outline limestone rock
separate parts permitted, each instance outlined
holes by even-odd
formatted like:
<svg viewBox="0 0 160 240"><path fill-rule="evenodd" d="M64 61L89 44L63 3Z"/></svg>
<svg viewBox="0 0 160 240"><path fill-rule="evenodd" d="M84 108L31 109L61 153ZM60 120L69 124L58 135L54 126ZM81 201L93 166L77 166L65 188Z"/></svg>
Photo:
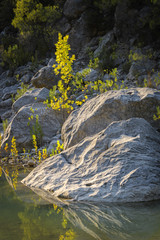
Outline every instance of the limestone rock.
<svg viewBox="0 0 160 240"><path fill-rule="evenodd" d="M21 108L18 112L13 118L8 127L4 135L2 142L2 150L7 142L10 146L11 144L11 140L13 136L15 137L18 150L21 151L24 147L29 149L33 148L32 138L31 135L33 134L31 130L33 126L36 127L36 116L38 116L38 121L42 131L42 140L41 144L49 143L53 137L59 133L63 122L65 119L63 113L62 113L58 111L57 112L50 108L46 108L46 107L47 106L42 103L33 103L35 104L30 104L25 106ZM29 122L29 119L32 114L33 118ZM33 109L31 112L31 108ZM28 123L30 123L29 127ZM39 130L38 133L39 135Z"/></svg>
<svg viewBox="0 0 160 240"><path fill-rule="evenodd" d="M153 68L154 69L155 69L156 63L156 62L149 59L144 59L137 61L133 62L129 70L129 72L127 76L128 80L136 80L143 75L146 75L147 77L145 78L148 78L148 73L151 73ZM139 83L139 84L143 85L143 82L142 81L137 83ZM143 79L144 81L144 78Z"/></svg>
<svg viewBox="0 0 160 240"><path fill-rule="evenodd" d="M12 106L12 107L14 111L14 112L18 112L19 109L24 106L28 104L32 104L38 102L42 102L46 100L49 96L49 90L45 88L41 88L43 89L35 89L31 91L27 91L23 96L16 100Z"/></svg>
<svg viewBox="0 0 160 240"><path fill-rule="evenodd" d="M112 55L113 50L112 48L115 42L115 36L113 30L109 32L108 32L102 37L98 47L94 52L94 57L100 59L100 66L102 69L109 68L113 68L113 66L115 66L113 62Z"/></svg>
<svg viewBox="0 0 160 240"><path fill-rule="evenodd" d="M114 33L115 32L111 31L107 33L105 33L107 34L103 36L100 42L98 47L95 51L94 53L94 57L99 57L104 54L105 49L111 45L111 44L114 40Z"/></svg>
<svg viewBox="0 0 160 240"><path fill-rule="evenodd" d="M76 144L86 137L97 133L102 130L114 121L124 120L133 117L138 117L146 119L151 125L160 130L160 121L153 121L153 115L157 112L156 107L160 105L160 93L158 90L147 88L134 88L132 89L125 89L114 91L109 91L96 97L92 99L87 101L83 106L76 110L71 113L68 118L65 122L62 128L62 139L64 143L64 147L65 149L72 146Z"/></svg>
<svg viewBox="0 0 160 240"><path fill-rule="evenodd" d="M59 78L56 74L55 76L54 70L52 66L46 66L42 68L32 77L31 81L33 85L34 86L38 88L46 87L46 88L50 89L55 85L58 83Z"/></svg>
<svg viewBox="0 0 160 240"><path fill-rule="evenodd" d="M147 201L160 199L160 135L146 120L139 118L132 118L127 120L114 122L102 131L92 136L86 138L78 144L61 153L58 155L49 158L33 170L22 182L26 185L33 188L38 189L48 190L55 198L59 197L67 200L106 202L130 202Z"/></svg>
<svg viewBox="0 0 160 240"><path fill-rule="evenodd" d="M24 75L23 75L21 79L19 80L25 84L29 84L31 79L33 75L34 74L28 73Z"/></svg>
<svg viewBox="0 0 160 240"><path fill-rule="evenodd" d="M9 111L5 111L1 116L2 121L6 121L4 120L11 118L11 117L13 113L12 112L12 110L7 110Z"/></svg>
<svg viewBox="0 0 160 240"><path fill-rule="evenodd" d="M18 87L19 89L19 84L15 84L15 85L9 87L5 87L2 91L3 96L2 94L2 100L4 101L10 98L11 98L16 95L17 91Z"/></svg>

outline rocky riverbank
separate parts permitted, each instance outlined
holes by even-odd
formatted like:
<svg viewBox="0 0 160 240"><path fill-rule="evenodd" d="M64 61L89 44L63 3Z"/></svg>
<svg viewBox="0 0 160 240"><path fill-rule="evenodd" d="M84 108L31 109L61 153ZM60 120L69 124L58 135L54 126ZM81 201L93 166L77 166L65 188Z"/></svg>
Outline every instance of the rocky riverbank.
<svg viewBox="0 0 160 240"><path fill-rule="evenodd" d="M154 41L148 40L140 48L141 31L146 33L145 26L140 21L151 11L144 5L129 5L128 1L118 2L110 14L103 9L98 16L96 7L93 8L91 1L76 1L68 0L64 3L62 18L56 23L63 35L68 34L71 47L71 52L76 54L76 60L73 65L73 77L75 77L75 85L71 86L72 90L68 100L73 101L71 114L67 109L55 109L47 107L44 103L53 92L53 86L58 84L61 76L54 73L53 64L57 64L55 56L46 59L36 64L30 62L11 71L1 69L0 82L0 130L3 131L4 123L7 125L1 139L1 157L10 156L9 148L13 148L13 139L17 140L14 154L18 152L21 160L24 165L36 166L43 159L47 158L24 179L23 183L32 188L50 190L53 197L66 199L68 201L136 202L160 199L160 120L153 120L153 115L157 113L157 108L160 104L160 50L156 47L158 42L154 36ZM60 91L55 89L56 96L60 97ZM113 19L113 24L104 25ZM37 135L37 143L32 136ZM136 17L137 24L132 23ZM62 148L61 143L64 147L64 151L60 152ZM130 17L126 23L128 12ZM91 20L94 16L94 25ZM26 150L32 154L27 155ZM58 141L58 149L55 147ZM54 157L54 153L60 153Z"/></svg>

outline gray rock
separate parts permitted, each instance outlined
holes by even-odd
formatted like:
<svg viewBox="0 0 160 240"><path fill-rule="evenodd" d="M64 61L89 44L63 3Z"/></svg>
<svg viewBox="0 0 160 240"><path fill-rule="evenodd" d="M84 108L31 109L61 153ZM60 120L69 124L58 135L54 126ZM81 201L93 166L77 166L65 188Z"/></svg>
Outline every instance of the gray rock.
<svg viewBox="0 0 160 240"><path fill-rule="evenodd" d="M57 141L59 141L62 146L61 134L60 134L56 136L55 136L50 143L47 149L47 153L50 154L51 154L53 149L55 150L57 146Z"/></svg>
<svg viewBox="0 0 160 240"><path fill-rule="evenodd" d="M53 58L51 58L48 63L47 66L48 67L52 67L55 63L56 65L56 60Z"/></svg>
<svg viewBox="0 0 160 240"><path fill-rule="evenodd" d="M31 68L32 63L30 64L26 64L28 65L18 67L15 71L14 74L14 75L16 78L21 79L23 76L28 75L33 75L33 71L32 73Z"/></svg>
<svg viewBox="0 0 160 240"><path fill-rule="evenodd" d="M15 85L8 87L6 87L2 90L0 95L2 96L2 100L4 101L9 99L15 96L17 92L17 90L19 86L19 84L15 84Z"/></svg>
<svg viewBox="0 0 160 240"><path fill-rule="evenodd" d="M1 74L3 75L0 76L0 88L5 89L3 88L10 87L11 85L15 85L17 81L16 80L14 77L7 77L5 74L5 72Z"/></svg>
<svg viewBox="0 0 160 240"><path fill-rule="evenodd" d="M97 81L99 76L99 72L97 70L93 69L92 68L90 72L89 73L89 75L88 73L84 79L84 82L92 82Z"/></svg>
<svg viewBox="0 0 160 240"><path fill-rule="evenodd" d="M127 120L114 122L102 131L92 136L86 138L78 144L61 153L58 155L49 158L33 170L22 182L29 187L50 191L54 198L62 198L71 201L84 201L107 202L131 202L148 201L160 199L160 142L160 135L146 120L139 118L132 118Z"/></svg>
<svg viewBox="0 0 160 240"><path fill-rule="evenodd" d="M109 31L111 32L106 33L106 35L101 38L103 39L101 39L98 47L95 51L94 53L94 57L99 57L104 54L104 51L105 53L107 47L108 47L113 43L114 39L114 35L113 31Z"/></svg>
<svg viewBox="0 0 160 240"><path fill-rule="evenodd" d="M53 67L49 66L44 66L46 67L41 68L33 77L31 80L32 84L37 88L38 88L47 87L45 88L51 89L55 84L56 86L60 78L58 75L55 75Z"/></svg>
<svg viewBox="0 0 160 240"><path fill-rule="evenodd" d="M7 119L11 118L12 114L12 110L7 110L9 111L5 111L1 116L2 121L6 120Z"/></svg>
<svg viewBox="0 0 160 240"><path fill-rule="evenodd" d="M91 135L96 133L102 130L114 121L123 120L133 117L140 117L145 119L149 122L156 128L160 128L160 121L153 121L153 115L157 112L156 107L160 105L160 93L158 90L147 88L134 88L132 89L125 89L114 91L109 91L96 97L92 99L87 101L84 105L77 110L73 111L65 122L62 128L62 139L64 143L64 147L65 149L72 146L80 141L84 138Z"/></svg>
<svg viewBox="0 0 160 240"><path fill-rule="evenodd" d="M31 130L33 126L36 126L36 116L38 116L39 120L38 120L42 133L42 138L40 143L43 144L49 143L53 137L58 134L61 128L61 124L60 121L62 121L63 117L61 112L61 117L59 110L56 117L56 111L50 108L46 108L46 107L47 106L42 103L37 103L33 104L27 105L21 108L18 112L13 118L8 127L3 138L2 143L2 150L7 142L10 146L11 144L11 140L13 136L15 137L18 150L21 151L24 147L28 149L29 149L33 148L32 139L32 134ZM29 121L30 116L33 115L33 120ZM27 125L30 121L30 125L29 126ZM40 134L40 130L39 129L38 134ZM31 112L31 108L33 109Z"/></svg>
<svg viewBox="0 0 160 240"><path fill-rule="evenodd" d="M22 82L26 84L30 83L31 77L32 79L33 74L29 73L28 73L24 75L23 75L21 79L19 80Z"/></svg>
<svg viewBox="0 0 160 240"><path fill-rule="evenodd" d="M154 69L156 65L157 64L153 61L149 59L144 59L140 61L133 62L129 70L129 72L127 76L128 80L134 81L132 80L138 79L138 77L143 75L147 75L147 74L152 72L152 69ZM142 85L142 82L141 83Z"/></svg>
<svg viewBox="0 0 160 240"><path fill-rule="evenodd" d="M76 54L76 58L78 59L82 58L85 63L85 67L88 63L88 55L86 52L86 47L93 37L95 37L98 30L97 31L99 24L99 16L98 12L94 9L88 8L82 13L78 20L73 23L71 30L66 34L69 34L69 43L71 46L71 53L72 53Z"/></svg>
<svg viewBox="0 0 160 240"><path fill-rule="evenodd" d="M71 29L72 27L68 20L66 19L68 18L63 17L59 22L58 20L57 27L60 31L63 36L68 33Z"/></svg>
<svg viewBox="0 0 160 240"><path fill-rule="evenodd" d="M12 97L12 94L8 93L4 94L2 97L3 102L4 101Z"/></svg>
<svg viewBox="0 0 160 240"><path fill-rule="evenodd" d="M24 106L28 104L31 104L39 102L44 102L49 96L49 90L45 88L41 88L43 89L35 89L31 91L27 91L24 95L15 101L12 106L13 110L15 113L18 112L19 109Z"/></svg>
<svg viewBox="0 0 160 240"><path fill-rule="evenodd" d="M74 19L72 18L78 18L81 14L87 7L91 1L89 0L90 1L82 0L67 0L65 3L63 11L64 15L68 18Z"/></svg>
<svg viewBox="0 0 160 240"><path fill-rule="evenodd" d="M110 31L101 38L98 48L94 51L94 58L99 58L100 60L99 66L102 71L104 70L102 69L111 69L115 67L115 64L113 59L112 56L113 51L112 46L114 45L115 41L115 36L113 31Z"/></svg>
<svg viewBox="0 0 160 240"><path fill-rule="evenodd" d="M0 103L0 108L10 108L12 105L12 100L10 99L6 99L8 100L2 101Z"/></svg>
<svg viewBox="0 0 160 240"><path fill-rule="evenodd" d="M20 84L18 83L12 86L6 87L3 89L3 94L5 95L6 94L10 94L10 95L14 94L12 95L16 94L18 87L19 89Z"/></svg>

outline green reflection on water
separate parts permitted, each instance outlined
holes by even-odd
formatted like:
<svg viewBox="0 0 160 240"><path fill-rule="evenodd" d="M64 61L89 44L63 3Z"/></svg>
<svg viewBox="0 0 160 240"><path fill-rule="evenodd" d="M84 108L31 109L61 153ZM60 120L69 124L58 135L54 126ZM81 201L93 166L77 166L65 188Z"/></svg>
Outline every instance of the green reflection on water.
<svg viewBox="0 0 160 240"><path fill-rule="evenodd" d="M95 240L160 240L160 202L156 202L141 204L110 205L87 203L74 203L62 208L54 204L54 199L50 196L48 192L40 191L36 194L18 182L16 187L16 191L12 189L6 180L4 173L0 179L0 240ZM20 172L20 178L24 178L24 173ZM39 196L43 195L43 199Z"/></svg>
<svg viewBox="0 0 160 240"><path fill-rule="evenodd" d="M48 202L44 201L27 188L20 184L17 185L17 191L15 192L5 180L3 176L0 179L0 234L0 240L44 240L56 239L64 240L62 239L71 240L75 239L75 233L65 218L64 214L63 209L58 207L55 210L55 206L48 204Z"/></svg>

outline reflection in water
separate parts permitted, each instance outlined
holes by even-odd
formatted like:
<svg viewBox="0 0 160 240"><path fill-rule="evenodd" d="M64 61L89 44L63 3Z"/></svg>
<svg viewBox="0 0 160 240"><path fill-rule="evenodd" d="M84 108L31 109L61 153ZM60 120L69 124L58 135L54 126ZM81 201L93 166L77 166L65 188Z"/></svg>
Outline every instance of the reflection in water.
<svg viewBox="0 0 160 240"><path fill-rule="evenodd" d="M79 203L70 203L65 201L65 199L55 199L50 193L40 190L35 190L37 195L21 184L17 184L15 193L5 180L3 176L0 180L0 240L74 240L137 240L160 240L160 202L156 202L141 204L108 205L88 203L89 204Z"/></svg>
<svg viewBox="0 0 160 240"><path fill-rule="evenodd" d="M21 184L17 184L15 192L5 180L4 175L0 180L0 235L0 240L63 240L71 240L75 239L75 233L72 228L71 224L69 224L64 214L63 209L55 205L50 204L42 199L37 195L35 195L32 191L25 187Z"/></svg>
<svg viewBox="0 0 160 240"><path fill-rule="evenodd" d="M104 205L98 206L90 204L78 204L73 208L69 208L65 210L65 215L70 222L75 225L80 227L83 230L90 234L96 239L106 239L105 236L106 236L111 240L118 240L116 239L123 240L146 240L151 239L155 232L160 230L160 203L145 204L145 205L141 204L121 206L106 206ZM160 238L160 231L159 232L159 240Z"/></svg>
<svg viewBox="0 0 160 240"><path fill-rule="evenodd" d="M104 240L140 240L160 240L160 201L156 201L154 202L129 204L117 205L96 204L90 203L86 204L82 203L71 203L64 207L64 212L66 217L74 226L79 228L86 232L90 235L95 239ZM45 199L51 202L58 202L58 200L54 199L52 195L45 191L39 190L33 190ZM158 234L158 238L154 238L154 234ZM59 204L63 204L65 203L59 200Z"/></svg>

